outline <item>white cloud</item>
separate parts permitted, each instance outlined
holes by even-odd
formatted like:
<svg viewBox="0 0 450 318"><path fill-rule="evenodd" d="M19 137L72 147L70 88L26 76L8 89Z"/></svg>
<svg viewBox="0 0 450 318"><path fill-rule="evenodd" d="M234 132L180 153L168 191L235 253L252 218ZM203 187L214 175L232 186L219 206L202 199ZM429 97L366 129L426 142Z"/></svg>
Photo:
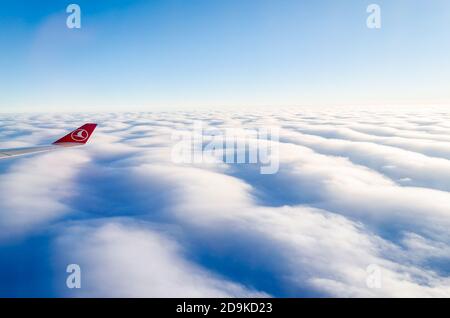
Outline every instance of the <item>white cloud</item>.
<svg viewBox="0 0 450 318"><path fill-rule="evenodd" d="M107 221L93 226L84 225L65 228L63 233L58 242L60 250L67 252L63 258L79 264L82 270L82 289L74 291L77 296L116 297L264 297L269 295L249 290L241 285L226 280L183 258L183 251L179 244L166 233L145 226L116 221ZM73 295L67 290L68 295Z"/></svg>
<svg viewBox="0 0 450 318"><path fill-rule="evenodd" d="M48 127L52 133L67 129L75 121L98 121L100 126L93 142L83 149L38 156L0 164L0 227L6 235L17 233L32 235L33 231L58 223L53 239L58 242L55 257L60 263L75 259L86 269L85 286L79 293L89 296L246 296L258 291L277 296L416 296L450 296L448 269L450 254L449 216L450 196L449 190L450 164L446 152L450 128L443 114L407 112L312 110L294 110L280 112L138 113L91 114L89 118L78 118L74 115L22 115L20 129L14 130L14 118L9 118L0 128L0 136L14 142L28 143L51 138ZM176 129L190 129L193 120L205 120L205 126L221 128L234 127L253 129L260 126L282 125L280 140L280 171L274 175L261 175L255 166L218 163L178 165L171 162L171 133ZM374 263L382 269L382 288L368 289L366 267ZM44 126L34 126L43 120L59 124ZM66 215L79 219L74 225Z"/></svg>
<svg viewBox="0 0 450 318"><path fill-rule="evenodd" d="M143 165L135 175L148 180L156 179L163 183L175 193L174 206L171 210L178 222L192 227L191 231L202 240L216 242L220 239L227 240L261 253L264 257L269 254L278 261L272 265L273 275L282 275L284 284L292 289L300 290L308 287L313 290L320 291L336 296L444 296L450 291L449 279L440 279L439 275L408 263L409 253L415 254L414 250L406 250L377 236L360 223L356 223L334 213L302 206L271 208L257 206L251 197L248 185L238 180L215 172L185 169L174 168ZM366 285L366 267L371 264L376 264L383 268L384 288L380 290L369 290ZM233 245L226 253L239 254L239 250ZM266 267L265 262L273 263L261 257L259 266ZM221 246L222 242L208 244L213 249ZM336 290L331 287L335 285L343 287Z"/></svg>
<svg viewBox="0 0 450 318"><path fill-rule="evenodd" d="M60 151L52 154L46 154L25 158L15 159L14 165L8 170L2 174L0 181L0 238L5 239L24 234L46 224L50 221L61 219L72 210L66 200L76 197L78 190L74 180L79 170L90 160L81 153L73 151Z"/></svg>

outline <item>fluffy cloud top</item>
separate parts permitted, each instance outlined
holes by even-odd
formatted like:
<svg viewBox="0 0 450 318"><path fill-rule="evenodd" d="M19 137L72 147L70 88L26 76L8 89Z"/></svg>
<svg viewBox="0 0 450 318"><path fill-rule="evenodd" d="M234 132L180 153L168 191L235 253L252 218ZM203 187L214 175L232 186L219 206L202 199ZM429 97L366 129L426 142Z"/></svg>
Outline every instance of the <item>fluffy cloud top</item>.
<svg viewBox="0 0 450 318"><path fill-rule="evenodd" d="M0 161L0 254L5 255L12 250L18 253L32 242L48 247L51 255L31 260L50 270L43 274L47 293L58 296L194 297L221 296L334 296L441 297L450 296L449 266L450 262L450 187L448 182L450 171L448 113L441 110L416 111L356 110L339 111L303 109L278 112L138 113L96 114L82 119L72 115L28 115L4 117L0 124L2 147L51 141L52 136L72 127L74 122L97 121L100 126L91 143L84 148ZM280 126L279 157L281 170L273 175L262 175L255 165L211 161L204 164L176 164L171 160L172 132L191 129L194 120L202 120L207 128L224 129L229 127L250 128L265 126ZM65 287L65 266L72 263L80 264L83 275L82 289L73 291ZM373 266L381 271L380 285L373 288L368 282ZM15 286L16 295L27 295L27 288L11 277L7 286ZM11 260L0 259L0 269L11 270ZM0 285L1 295L9 292Z"/></svg>

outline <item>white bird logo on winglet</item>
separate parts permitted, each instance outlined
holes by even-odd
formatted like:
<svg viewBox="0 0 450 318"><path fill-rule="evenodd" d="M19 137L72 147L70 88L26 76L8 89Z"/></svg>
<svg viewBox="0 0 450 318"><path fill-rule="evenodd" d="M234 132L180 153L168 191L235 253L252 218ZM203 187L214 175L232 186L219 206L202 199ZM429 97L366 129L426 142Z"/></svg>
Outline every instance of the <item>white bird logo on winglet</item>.
<svg viewBox="0 0 450 318"><path fill-rule="evenodd" d="M82 129L79 129L75 131L71 134L71 136L73 140L78 142L82 142L88 139L89 135L89 134L86 130Z"/></svg>

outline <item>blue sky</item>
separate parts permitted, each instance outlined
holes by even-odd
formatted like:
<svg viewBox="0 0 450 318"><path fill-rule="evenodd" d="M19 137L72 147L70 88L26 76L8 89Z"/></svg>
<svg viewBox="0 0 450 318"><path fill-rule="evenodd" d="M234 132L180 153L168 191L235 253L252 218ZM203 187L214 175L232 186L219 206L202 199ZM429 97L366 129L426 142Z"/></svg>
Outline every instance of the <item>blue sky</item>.
<svg viewBox="0 0 450 318"><path fill-rule="evenodd" d="M163 109L205 107L313 105L369 104L441 104L450 102L448 87L450 79L450 3L445 0L346 1L256 0L208 1L204 0L124 1L111 0L77 1L82 11L82 29L68 29L65 24L68 1L14 1L0 0L0 111L54 111L141 109ZM372 31L366 27L366 7L371 3L380 4L382 11L382 29Z"/></svg>

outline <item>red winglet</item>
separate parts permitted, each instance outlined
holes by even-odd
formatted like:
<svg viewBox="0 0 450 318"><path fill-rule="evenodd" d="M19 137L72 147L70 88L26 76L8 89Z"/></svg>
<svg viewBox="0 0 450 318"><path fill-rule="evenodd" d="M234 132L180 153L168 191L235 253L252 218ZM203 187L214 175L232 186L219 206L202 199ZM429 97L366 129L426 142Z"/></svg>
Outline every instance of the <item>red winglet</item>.
<svg viewBox="0 0 450 318"><path fill-rule="evenodd" d="M53 143L54 144L74 143L77 144L86 144L93 132L97 126L97 124L89 123L88 123L77 129L60 139Z"/></svg>

